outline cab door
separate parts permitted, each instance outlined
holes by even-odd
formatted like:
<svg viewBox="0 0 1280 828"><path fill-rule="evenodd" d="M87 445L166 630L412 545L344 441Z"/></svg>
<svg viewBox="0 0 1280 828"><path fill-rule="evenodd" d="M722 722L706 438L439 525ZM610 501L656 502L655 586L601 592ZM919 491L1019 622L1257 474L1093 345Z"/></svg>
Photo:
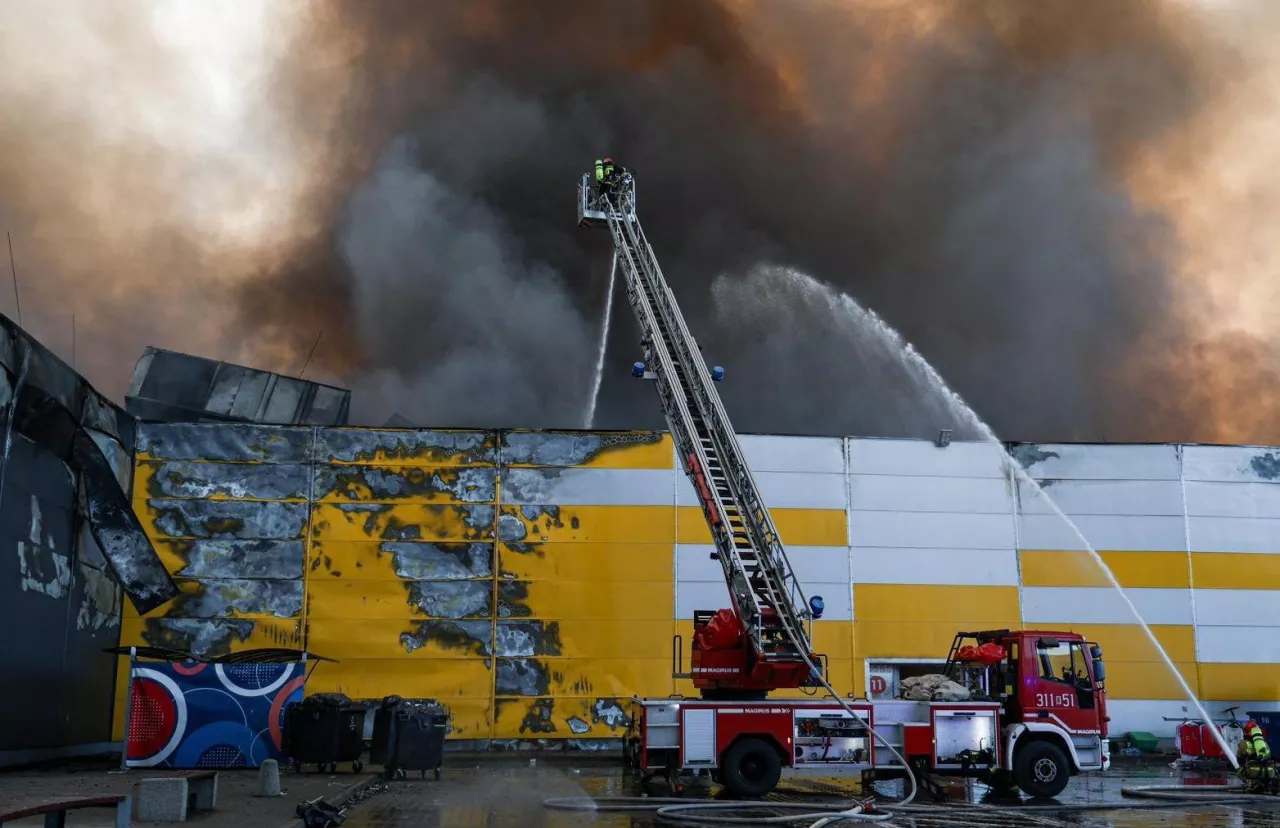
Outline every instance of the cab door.
<svg viewBox="0 0 1280 828"><path fill-rule="evenodd" d="M1082 642L1065 642L1051 637L1041 637L1025 643L1033 646L1035 650L1022 654L1023 679L1020 696L1026 722L1038 721L1054 723L1071 732L1094 734L1098 733L1097 699L1088 659Z"/></svg>

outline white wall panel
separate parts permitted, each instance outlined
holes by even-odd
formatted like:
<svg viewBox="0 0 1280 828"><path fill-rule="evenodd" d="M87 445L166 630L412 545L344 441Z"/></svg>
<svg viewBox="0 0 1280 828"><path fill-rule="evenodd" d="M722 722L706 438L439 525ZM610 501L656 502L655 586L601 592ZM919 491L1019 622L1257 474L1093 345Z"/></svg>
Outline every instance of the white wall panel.
<svg viewBox="0 0 1280 828"><path fill-rule="evenodd" d="M1135 516L1081 515L1070 518L1088 543L1096 550L1129 551L1162 551L1183 550L1185 546L1185 529L1182 517L1164 516ZM1084 550L1083 546L1067 522L1055 515L1033 515L1020 516L1018 542L1023 550Z"/></svg>
<svg viewBox="0 0 1280 828"><path fill-rule="evenodd" d="M789 546L786 551L793 570L801 583L814 582L841 582L849 585L849 551L847 547L819 546ZM679 581L705 581L724 582L723 570L719 562L710 558L716 547L709 544L676 544L677 563L676 576Z"/></svg>
<svg viewBox="0 0 1280 828"><path fill-rule="evenodd" d="M1280 519L1280 485L1273 483L1244 483L1187 481L1186 488L1187 514L1193 516L1262 518Z"/></svg>
<svg viewBox="0 0 1280 828"><path fill-rule="evenodd" d="M739 439L748 465L754 474L761 471L798 472L844 474L843 438L763 435L740 435Z"/></svg>
<svg viewBox="0 0 1280 828"><path fill-rule="evenodd" d="M675 473L671 470L648 469L562 468L509 468L503 470L502 503L513 505L538 505L551 504L567 506L606 506L619 505L642 506L672 506L675 496Z"/></svg>
<svg viewBox="0 0 1280 828"><path fill-rule="evenodd" d="M1280 552L1280 519L1259 518L1189 517L1187 523L1191 551L1212 552L1266 553L1273 554Z"/></svg>
<svg viewBox="0 0 1280 828"><path fill-rule="evenodd" d="M851 509L870 511L950 512L1013 515L1008 481L1000 478L977 478L851 474L849 480Z"/></svg>
<svg viewBox="0 0 1280 828"><path fill-rule="evenodd" d="M1005 453L1000 445L986 442L955 442L942 449L927 441L853 438L849 440L849 471L856 474L916 475L971 478L978 477L1004 478Z"/></svg>
<svg viewBox="0 0 1280 828"><path fill-rule="evenodd" d="M1019 481L1020 511L1024 514L1053 514L1051 502L1068 515L1089 515L1172 516L1180 519L1183 513L1181 487L1178 481L1057 480L1039 490ZM1178 549L1183 545L1180 539Z"/></svg>
<svg viewBox="0 0 1280 828"><path fill-rule="evenodd" d="M796 472L761 472L753 469L752 473L765 503L768 508L801 508L845 510L847 501L844 475L839 474ZM700 502L687 476L681 470L677 487L678 506L699 506Z"/></svg>
<svg viewBox="0 0 1280 828"><path fill-rule="evenodd" d="M1280 640L1275 626L1199 626L1196 633L1197 661L1204 663L1250 663L1267 664L1280 662Z"/></svg>
<svg viewBox="0 0 1280 828"><path fill-rule="evenodd" d="M721 582L701 581L681 581L676 583L676 616L678 620L691 620L695 611L702 610L713 611L731 606L728 590L721 578ZM824 602L824 613L821 620L852 621L852 592L847 582L839 583L805 582L801 581L806 596L821 595Z"/></svg>
<svg viewBox="0 0 1280 828"><path fill-rule="evenodd" d="M908 512L875 512L853 511L850 515L850 538L854 547L892 547L946 549L988 549L1013 548L1013 520L1008 515L986 514Z"/></svg>
<svg viewBox="0 0 1280 828"><path fill-rule="evenodd" d="M1112 588L1090 587L1024 587L1021 594L1023 621L1026 625L1083 623L1102 624L1136 624L1137 620L1118 592ZM1173 589L1134 588L1125 591L1145 622L1152 625L1191 624L1192 618L1190 589Z"/></svg>
<svg viewBox="0 0 1280 828"><path fill-rule="evenodd" d="M937 584L1019 586L1017 552L1011 548L1001 549L919 549L854 547L850 552L853 583L876 584Z"/></svg>
<svg viewBox="0 0 1280 828"><path fill-rule="evenodd" d="M1183 466L1185 479L1189 481L1262 482L1280 483L1280 450L1274 448L1250 446L1202 446L1188 445L1183 447Z"/></svg>
<svg viewBox="0 0 1280 828"><path fill-rule="evenodd" d="M1172 740L1178 721L1164 721L1164 717L1176 719L1186 716L1201 718L1191 700L1128 700L1108 699L1107 710L1110 717L1109 732L1113 740L1130 731L1149 732L1160 738ZM1216 701L1204 703L1209 715L1216 719L1225 718L1224 711L1231 706L1237 706L1237 715L1243 718L1247 711L1280 711L1280 702L1270 701L1245 700L1241 701Z"/></svg>
<svg viewBox="0 0 1280 828"><path fill-rule="evenodd" d="M1064 479L1153 480L1178 480L1180 475L1176 446L1167 445L1078 445L1039 444L1018 446L1013 453L1021 458L1035 461L1026 466L1028 473L1035 478Z"/></svg>
<svg viewBox="0 0 1280 828"><path fill-rule="evenodd" d="M1247 626L1267 626L1280 627L1280 591L1269 590L1217 589L1196 589L1195 596L1197 622L1203 627L1224 625Z"/></svg>

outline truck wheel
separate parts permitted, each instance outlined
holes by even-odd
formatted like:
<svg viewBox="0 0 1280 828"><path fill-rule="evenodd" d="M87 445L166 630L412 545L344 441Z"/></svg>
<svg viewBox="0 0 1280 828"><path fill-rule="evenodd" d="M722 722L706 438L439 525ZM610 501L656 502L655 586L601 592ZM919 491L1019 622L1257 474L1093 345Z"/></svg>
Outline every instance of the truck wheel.
<svg viewBox="0 0 1280 828"><path fill-rule="evenodd" d="M1014 760L1014 776L1019 788L1032 798L1051 798L1062 792L1070 781L1070 763L1065 753L1057 746L1049 742L1035 741L1019 747Z"/></svg>
<svg viewBox="0 0 1280 828"><path fill-rule="evenodd" d="M773 790L781 776L782 762L776 751L768 742L757 738L746 738L737 742L726 751L721 766L721 774L726 788L736 796L746 798L758 798Z"/></svg>

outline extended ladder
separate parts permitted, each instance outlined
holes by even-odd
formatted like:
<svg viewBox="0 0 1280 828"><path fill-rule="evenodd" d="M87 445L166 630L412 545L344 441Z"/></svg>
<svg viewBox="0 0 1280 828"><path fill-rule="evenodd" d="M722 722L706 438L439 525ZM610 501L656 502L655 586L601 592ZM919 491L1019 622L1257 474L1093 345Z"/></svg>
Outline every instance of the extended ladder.
<svg viewBox="0 0 1280 828"><path fill-rule="evenodd" d="M807 661L812 649L803 622L812 616L771 517L763 501L696 342L689 331L636 215L634 179L628 173L608 196L590 195L589 181L584 177L580 191L579 223L585 225L608 224L614 243L613 268L622 267L627 298L639 323L646 360L644 377L656 380L660 401L684 468L700 498L735 609L759 658L772 663Z"/></svg>

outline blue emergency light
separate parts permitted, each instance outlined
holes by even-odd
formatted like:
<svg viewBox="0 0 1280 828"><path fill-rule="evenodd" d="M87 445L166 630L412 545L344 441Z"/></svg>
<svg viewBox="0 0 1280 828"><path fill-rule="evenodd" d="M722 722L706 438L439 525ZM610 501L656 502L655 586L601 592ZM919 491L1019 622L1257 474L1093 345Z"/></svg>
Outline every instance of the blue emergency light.
<svg viewBox="0 0 1280 828"><path fill-rule="evenodd" d="M711 371L711 379L716 382L722 381L725 375L725 369L721 366L714 366Z"/></svg>
<svg viewBox="0 0 1280 828"><path fill-rule="evenodd" d="M643 378L645 373L645 363L637 360L632 367L632 375L636 378Z"/></svg>
<svg viewBox="0 0 1280 828"><path fill-rule="evenodd" d="M824 602L821 596L814 595L809 600L809 605L814 619L821 618L824 610Z"/></svg>

